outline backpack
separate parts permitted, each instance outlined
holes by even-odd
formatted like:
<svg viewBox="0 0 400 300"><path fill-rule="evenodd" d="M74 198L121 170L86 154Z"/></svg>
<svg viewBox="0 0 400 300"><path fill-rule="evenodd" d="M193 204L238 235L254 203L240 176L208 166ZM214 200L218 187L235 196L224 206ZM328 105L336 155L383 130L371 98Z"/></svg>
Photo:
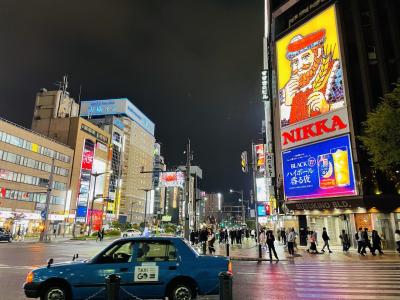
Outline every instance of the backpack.
<svg viewBox="0 0 400 300"><path fill-rule="evenodd" d="M355 238L358 242L359 239L359 236L357 231L355 234Z"/></svg>

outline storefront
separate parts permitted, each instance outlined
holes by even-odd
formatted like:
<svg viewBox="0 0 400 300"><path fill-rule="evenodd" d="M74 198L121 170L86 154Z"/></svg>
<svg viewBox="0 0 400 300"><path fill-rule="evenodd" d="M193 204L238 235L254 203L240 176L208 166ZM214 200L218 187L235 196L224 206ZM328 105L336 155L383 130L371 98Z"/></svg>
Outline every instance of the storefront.
<svg viewBox="0 0 400 300"><path fill-rule="evenodd" d="M0 227L3 227L9 230L14 234L17 234L18 232L32 234L39 233L42 229L42 224L43 224L40 212L38 211L29 211L31 212L23 211L0 210ZM52 225L52 226L56 226L57 230L61 230L59 224L61 224L64 219L64 215L56 214L50 214L49 219Z"/></svg>

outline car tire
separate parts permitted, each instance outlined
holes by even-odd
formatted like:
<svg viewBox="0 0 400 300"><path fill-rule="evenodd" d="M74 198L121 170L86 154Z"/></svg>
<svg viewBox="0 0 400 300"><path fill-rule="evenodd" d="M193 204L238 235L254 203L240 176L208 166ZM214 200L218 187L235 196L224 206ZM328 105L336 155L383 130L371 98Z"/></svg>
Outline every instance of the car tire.
<svg viewBox="0 0 400 300"><path fill-rule="evenodd" d="M42 300L71 300L68 289L65 286L61 285L54 284L54 285L47 286L43 292L40 298Z"/></svg>
<svg viewBox="0 0 400 300"><path fill-rule="evenodd" d="M172 287L168 295L168 299L171 300L187 300L194 299L196 298L196 294L194 286L188 282L183 282L185 283L178 283L173 286Z"/></svg>

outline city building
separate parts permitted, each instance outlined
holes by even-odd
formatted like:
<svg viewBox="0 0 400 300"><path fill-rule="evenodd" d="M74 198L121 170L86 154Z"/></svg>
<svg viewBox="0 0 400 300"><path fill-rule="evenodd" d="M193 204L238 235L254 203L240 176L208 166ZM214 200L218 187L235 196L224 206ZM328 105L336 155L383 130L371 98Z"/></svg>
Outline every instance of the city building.
<svg viewBox="0 0 400 300"><path fill-rule="evenodd" d="M339 234L344 229L352 238L359 227L377 230L384 240L384 248L394 248L394 231L400 227L400 198L394 182L372 168L366 153L357 137L362 133L362 123L380 101L381 97L392 89L391 83L400 78L400 61L398 57L400 47L399 30L400 9L398 1L318 1L314 0L296 1L265 1L267 27L264 43L264 56L263 87L272 86L271 95L265 87L262 96L267 109L272 108L272 122L274 130L274 143L276 170L277 196L280 203L284 202L285 212L290 216L280 218L279 227L294 226L300 233L300 242L305 245L307 227L322 234L322 227L327 228L332 244L340 244Z"/></svg>
<svg viewBox="0 0 400 300"><path fill-rule="evenodd" d="M146 210L145 205L150 195L149 191L153 189L152 182L152 176L155 140L154 136L155 124L147 117L126 98L114 99L85 101L81 101L80 116L95 124L109 124L112 116L113 128L117 127L123 130L122 151L122 167L120 181L120 190L118 216L120 221L140 224L144 221Z"/></svg>
<svg viewBox="0 0 400 300"><path fill-rule="evenodd" d="M71 199L70 182L74 152L73 148L35 132L3 119L0 119L0 220L0 226L10 229L14 234L18 232L39 233L43 228L43 213L46 209L47 191L51 181L50 203L48 214L48 218L57 233L63 233L65 222L68 218L69 211L68 207Z"/></svg>
<svg viewBox="0 0 400 300"><path fill-rule="evenodd" d="M160 220L164 211L165 189L167 189L163 186L160 186L160 174L164 171L166 171L166 165L164 161L164 157L161 154L161 145L158 143L154 143L154 153L153 176L153 187L154 191L153 206L149 207L149 211L151 211L155 219Z"/></svg>
<svg viewBox="0 0 400 300"><path fill-rule="evenodd" d="M51 113L51 109L55 110L62 105L53 102L45 103L44 99L55 99L56 102L63 99L64 96L57 98L48 97L48 94L52 95L55 93L42 90L37 94L34 117L32 123L32 129L44 135L68 145L75 150L70 184L71 188L71 199L70 204L67 210L70 216L68 221L72 224L79 224L81 228L87 228L90 223L93 229L98 231L104 222L111 219L110 215L114 215L114 205L109 196L109 179L111 171L112 148L108 146L112 143L110 134L88 121L74 114L54 117L54 113ZM68 101L68 105L75 106L75 101ZM75 227L77 231L80 228ZM109 213L108 219L107 212Z"/></svg>
<svg viewBox="0 0 400 300"><path fill-rule="evenodd" d="M206 193L206 196L204 197L205 215L205 219L206 223L209 223L214 224L219 223L222 219L222 208L224 205L224 199L223 194L219 193Z"/></svg>

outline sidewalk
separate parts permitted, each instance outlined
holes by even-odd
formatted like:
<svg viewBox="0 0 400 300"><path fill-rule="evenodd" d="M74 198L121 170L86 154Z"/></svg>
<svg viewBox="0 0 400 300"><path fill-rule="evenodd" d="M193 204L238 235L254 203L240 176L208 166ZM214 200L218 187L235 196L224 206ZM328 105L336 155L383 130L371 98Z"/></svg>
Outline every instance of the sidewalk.
<svg viewBox="0 0 400 300"><path fill-rule="evenodd" d="M400 254L392 250L383 250L384 254L374 256L367 250L367 256L362 256L357 253L357 249L352 248L348 253L344 253L341 246L332 246L331 249L333 253L329 253L327 249L325 249L325 253L317 254L311 254L305 251L307 247L301 246L298 247L298 251L295 252L295 257L290 257L287 251L282 243L275 241L275 247L279 260L284 261L342 261L340 262L349 261L400 261ZM234 245L229 245L230 256L231 260L241 260L258 261L258 248L254 241L249 239L248 240L244 239L242 245L232 244ZM226 255L226 244L219 244L217 242L214 244L216 251L215 255ZM269 261L269 254L266 248L262 248L262 261ZM199 245L195 247L199 250L201 254L201 249ZM277 260L273 255L273 261ZM318 246L318 250L322 249Z"/></svg>

